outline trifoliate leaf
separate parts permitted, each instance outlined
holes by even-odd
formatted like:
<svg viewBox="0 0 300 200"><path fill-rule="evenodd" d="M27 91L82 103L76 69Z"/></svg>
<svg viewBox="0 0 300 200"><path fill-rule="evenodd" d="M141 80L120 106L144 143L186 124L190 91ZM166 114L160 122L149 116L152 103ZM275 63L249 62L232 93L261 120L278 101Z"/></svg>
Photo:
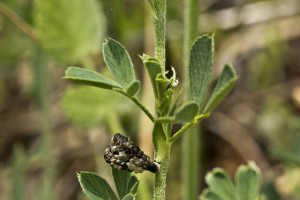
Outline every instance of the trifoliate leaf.
<svg viewBox="0 0 300 200"><path fill-rule="evenodd" d="M217 168L207 174L205 179L209 187L203 191L201 195L200 200L253 200L264 199L263 195L259 195L259 192L261 184L261 174L259 169L254 162L249 162L248 166L243 165L239 167L236 173L236 180L237 186L234 186L232 181L228 173L224 170L220 168Z"/></svg>

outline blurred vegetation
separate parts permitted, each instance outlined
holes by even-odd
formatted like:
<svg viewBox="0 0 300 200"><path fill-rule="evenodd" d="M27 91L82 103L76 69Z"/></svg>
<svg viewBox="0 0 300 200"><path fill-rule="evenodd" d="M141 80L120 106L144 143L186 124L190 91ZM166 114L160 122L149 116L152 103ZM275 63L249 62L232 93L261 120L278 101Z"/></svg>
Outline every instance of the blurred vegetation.
<svg viewBox="0 0 300 200"><path fill-rule="evenodd" d="M145 35L148 30L145 26L147 17L145 3L137 0L110 0L106 1L94 0L35 0L0 0L0 9L0 199L83 199L76 177L76 172L85 170L96 171L104 177L110 177L109 167L104 164L102 153L108 143L111 134L118 131L125 131L136 143L140 140L138 131L141 115L134 106L118 94L107 93L103 90L92 91L94 96L85 95L90 88L70 86L68 81L61 79L67 66L77 65L103 72L104 65L101 50L104 37L113 37L125 45L132 57L139 77L143 77L142 63L137 55L141 55L147 47ZM224 168L233 176L238 165L252 159L262 170L264 181L264 192L268 200L283 199L300 199L299 165L300 127L300 95L296 91L300 83L300 33L297 28L300 21L299 0L240 1L224 0L207 1L202 0L199 28L202 32L216 32L216 68L221 70L218 63L232 62L236 67L239 77L239 82L231 96L203 123L204 135L204 170L208 171L217 166ZM168 0L167 47L167 67L173 66L179 70L179 83L181 78L183 28L183 1ZM172 150L172 157L167 198L173 200L180 199L181 180L179 167L181 162L180 145L175 145ZM244 133L254 141L263 156L252 155L251 142L236 134L236 130ZM259 19L262 2L264 6L262 10L274 10ZM249 5L254 8L248 16L246 10L240 11ZM234 126L230 126L228 133L225 120L229 118ZM28 33L19 28L25 25L31 28ZM15 22L10 13L22 20ZM215 19L205 23L206 16ZM235 11L243 12L245 17L241 17ZM243 157L243 151L247 151L249 157ZM279 7L284 6L285 10L278 12ZM237 149L241 144L250 144ZM214 128L209 125L213 120ZM198 177L203 183L204 177ZM153 188L146 188L150 193ZM12 11L7 15L6 10Z"/></svg>

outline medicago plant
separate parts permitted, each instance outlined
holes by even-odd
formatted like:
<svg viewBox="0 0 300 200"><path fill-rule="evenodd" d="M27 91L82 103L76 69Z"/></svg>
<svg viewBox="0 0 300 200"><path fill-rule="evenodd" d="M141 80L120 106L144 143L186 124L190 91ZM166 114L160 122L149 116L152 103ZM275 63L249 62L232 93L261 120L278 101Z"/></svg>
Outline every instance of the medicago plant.
<svg viewBox="0 0 300 200"><path fill-rule="evenodd" d="M208 94L213 68L214 50L214 40L212 35L202 35L195 40L190 50L187 86L182 91L188 93L188 98L182 103L181 93L175 98L173 94L178 84L175 69L172 68L172 77L167 79L165 67L165 30L166 4L165 0L149 0L153 23L155 28L155 58L144 54L141 58L150 78L155 98L155 113L151 113L140 101L137 96L140 86L140 81L136 79L135 71L130 57L124 46L114 39L107 39L103 46L103 54L106 65L112 73L114 80L94 71L76 67L69 67L66 71L65 78L79 83L113 91L123 94L135 103L149 118L154 124L152 136L154 148L154 157L153 161L126 137L119 133L115 134L104 154L105 159L112 167L112 172L119 199L135 199L139 181L131 172L139 173L145 170L153 172L155 176L154 187L154 200L165 200L166 179L170 156L171 145L176 141L192 126L208 116L225 98L233 88L237 80L237 76L231 65L226 64L212 93ZM206 180L210 188L205 190L201 198L209 200L217 199L244 200L254 200L258 195L258 190L260 183L260 174L255 164L242 167L237 174L237 191L227 174L222 170L218 169L208 174ZM89 172L80 172L78 176L82 189L90 199L118 199L106 181L96 174ZM173 124L184 124L176 133L171 134ZM243 193L246 188L247 192Z"/></svg>

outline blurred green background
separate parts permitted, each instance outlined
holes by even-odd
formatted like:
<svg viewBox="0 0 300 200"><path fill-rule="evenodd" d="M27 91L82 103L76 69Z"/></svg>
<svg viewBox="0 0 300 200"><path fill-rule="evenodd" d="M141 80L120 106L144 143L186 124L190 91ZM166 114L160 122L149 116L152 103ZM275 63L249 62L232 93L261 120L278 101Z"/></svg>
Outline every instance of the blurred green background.
<svg viewBox="0 0 300 200"><path fill-rule="evenodd" d="M111 135L117 132L125 133L148 154L152 155L151 133L153 124L130 101L118 94L94 88L75 85L62 79L66 66L79 66L94 70L110 76L104 65L102 54L102 44L106 37L111 37L121 42L129 51L142 86L138 96L149 109L153 109L152 91L141 60L138 55L145 53L154 56L153 29L145 1L132 0L0 0L0 200L25 200L40 199L63 200L84 199L75 173L81 171L95 171L112 182L109 166L104 162L103 152L110 140ZM261 169L263 176L263 192L269 200L300 200L300 45L300 0L200 0L199 27L199 34L215 32L215 77L219 74L224 63L232 63L238 73L239 79L237 85L226 101L203 122L203 147L198 151L203 151L204 156L201 161L201 189L205 187L203 174L217 166L226 169L232 176L238 166L253 159ZM176 0L169 0L167 15L167 68L174 67L178 73L180 83L183 71L183 62L182 58L184 1ZM181 178L180 174L181 146L180 141L172 149L171 160L167 186L167 200L181 200ZM149 172L139 176L142 182L139 199L145 200L151 199L153 175Z"/></svg>

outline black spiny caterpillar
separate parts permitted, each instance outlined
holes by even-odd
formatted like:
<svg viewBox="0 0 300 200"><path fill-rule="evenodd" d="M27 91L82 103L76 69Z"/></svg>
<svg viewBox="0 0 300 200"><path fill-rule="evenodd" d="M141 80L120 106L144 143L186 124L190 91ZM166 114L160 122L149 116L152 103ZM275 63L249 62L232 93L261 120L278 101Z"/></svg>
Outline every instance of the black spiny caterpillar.
<svg viewBox="0 0 300 200"><path fill-rule="evenodd" d="M119 133L116 133L113 137L109 146L105 151L104 156L105 161L111 165L113 167L120 170L126 170L130 172L134 171L136 173L142 173L145 169L154 173L158 171L159 171L159 164L156 162L150 162L150 158L142 151L140 149L138 146L134 145L132 141L129 141L129 139Z"/></svg>

